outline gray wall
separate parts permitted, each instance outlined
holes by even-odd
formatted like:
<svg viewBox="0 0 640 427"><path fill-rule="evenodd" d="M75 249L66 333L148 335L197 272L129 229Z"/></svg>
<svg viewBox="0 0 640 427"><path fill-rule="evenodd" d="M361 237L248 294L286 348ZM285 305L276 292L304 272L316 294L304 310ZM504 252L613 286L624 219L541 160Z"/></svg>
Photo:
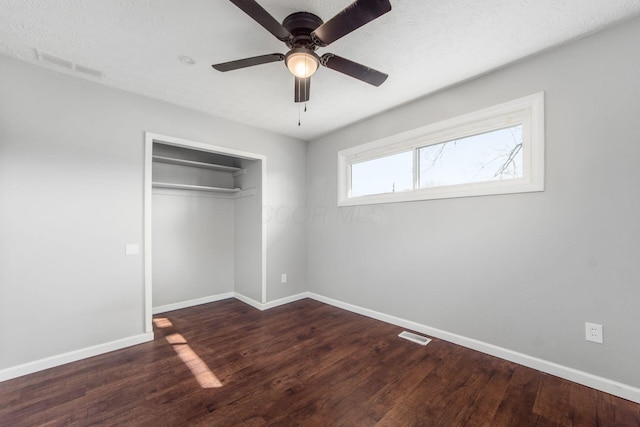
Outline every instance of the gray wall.
<svg viewBox="0 0 640 427"><path fill-rule="evenodd" d="M304 206L306 143L197 112L54 72L0 56L0 369L143 333L143 256L124 256L125 243L143 243L143 171L144 131L234 148L267 156L269 181L266 196L270 206ZM279 272L288 271L304 285L306 262L306 240L304 223L268 223L268 285L275 296L295 293L295 288L280 285Z"/></svg>
<svg viewBox="0 0 640 427"><path fill-rule="evenodd" d="M307 291L307 281L306 258L307 254L306 213L307 188L306 175L306 159L300 160L299 154L286 145L282 144L273 146L272 157L281 161L274 163L270 157L267 162L268 173L266 187L271 188L279 188L279 193L270 192L263 204L262 220L266 223L268 232L267 239L267 256L270 261L267 267L267 300L270 301ZM281 284L281 273L286 273L288 277L287 283ZM279 251L271 251L272 247L283 248ZM304 241L306 245L300 246L299 241ZM290 256L295 253L295 257Z"/></svg>
<svg viewBox="0 0 640 427"><path fill-rule="evenodd" d="M636 43L640 38L640 21L636 19L616 27L371 118L311 142L308 151L308 208L317 214L308 220L308 285L313 292L633 385L640 386L640 370L637 363L640 352L640 282L640 192L636 189L640 178L640 84L640 57ZM546 188L545 192L389 204L337 209L337 151L541 91L546 93ZM584 341L584 321L604 324L604 346Z"/></svg>
<svg viewBox="0 0 640 427"><path fill-rule="evenodd" d="M153 307L162 306L234 291L234 261L235 257L234 216L234 199L217 197L213 193L159 189L154 189L152 203L153 207L152 234Z"/></svg>
<svg viewBox="0 0 640 427"><path fill-rule="evenodd" d="M153 182L176 183L194 185L230 188L234 187L234 180L231 174L227 172L215 171L207 169L191 167L185 166L154 162L153 167Z"/></svg>

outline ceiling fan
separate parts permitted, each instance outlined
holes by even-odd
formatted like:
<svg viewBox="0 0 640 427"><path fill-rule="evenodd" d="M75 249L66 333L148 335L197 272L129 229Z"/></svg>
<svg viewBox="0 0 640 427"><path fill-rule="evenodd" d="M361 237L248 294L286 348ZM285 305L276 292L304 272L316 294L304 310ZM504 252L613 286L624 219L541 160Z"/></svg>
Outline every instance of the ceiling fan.
<svg viewBox="0 0 640 427"><path fill-rule="evenodd" d="M297 12L287 16L281 24L254 0L229 0L277 38L285 43L290 50L285 54L275 53L211 65L214 69L224 72L274 62L284 61L287 67L295 77L294 102L305 102L309 100L310 86L310 78L321 65L375 86L379 86L387 79L388 75L368 67L330 53L319 56L314 51L319 47L324 47L330 44L391 10L390 0L357 0L325 23L317 16L308 12Z"/></svg>

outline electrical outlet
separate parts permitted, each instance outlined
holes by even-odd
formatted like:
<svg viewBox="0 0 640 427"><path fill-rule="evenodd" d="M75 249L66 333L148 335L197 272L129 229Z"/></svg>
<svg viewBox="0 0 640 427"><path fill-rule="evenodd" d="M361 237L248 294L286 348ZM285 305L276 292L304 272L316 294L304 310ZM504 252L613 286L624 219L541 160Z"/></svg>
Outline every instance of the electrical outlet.
<svg viewBox="0 0 640 427"><path fill-rule="evenodd" d="M595 342L602 344L603 342L603 326L598 324L589 323L585 323L585 337L587 341Z"/></svg>
<svg viewBox="0 0 640 427"><path fill-rule="evenodd" d="M287 283L287 274L285 273L281 275L281 283Z"/></svg>

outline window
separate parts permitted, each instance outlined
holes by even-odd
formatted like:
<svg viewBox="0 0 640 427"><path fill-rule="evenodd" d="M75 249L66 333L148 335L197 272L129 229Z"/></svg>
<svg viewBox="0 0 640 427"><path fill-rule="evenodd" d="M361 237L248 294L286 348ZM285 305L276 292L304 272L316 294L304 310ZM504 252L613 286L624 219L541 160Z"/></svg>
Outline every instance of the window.
<svg viewBox="0 0 640 427"><path fill-rule="evenodd" d="M424 188L508 179L522 178L522 123L515 126L418 148L419 180L419 188Z"/></svg>
<svg viewBox="0 0 640 427"><path fill-rule="evenodd" d="M413 190L413 151L407 151L367 161L351 164L351 193L352 197ZM379 172L384 170L384 174Z"/></svg>
<svg viewBox="0 0 640 427"><path fill-rule="evenodd" d="M525 192L543 191L544 146L543 93L539 93L487 109L339 152L339 206L378 203Z"/></svg>

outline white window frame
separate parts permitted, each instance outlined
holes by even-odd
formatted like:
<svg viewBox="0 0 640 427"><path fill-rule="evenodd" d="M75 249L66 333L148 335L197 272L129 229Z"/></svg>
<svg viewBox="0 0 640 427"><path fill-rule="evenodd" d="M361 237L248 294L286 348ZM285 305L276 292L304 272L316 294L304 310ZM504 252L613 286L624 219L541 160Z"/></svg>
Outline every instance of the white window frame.
<svg viewBox="0 0 640 427"><path fill-rule="evenodd" d="M347 206L464 197L544 191L544 91L535 94L406 132L347 149L338 152L338 206ZM523 124L522 138L523 166L523 174L521 178L425 188L419 188L418 159L417 149L427 146L514 126ZM351 165L413 149L413 190L400 192L351 197Z"/></svg>

